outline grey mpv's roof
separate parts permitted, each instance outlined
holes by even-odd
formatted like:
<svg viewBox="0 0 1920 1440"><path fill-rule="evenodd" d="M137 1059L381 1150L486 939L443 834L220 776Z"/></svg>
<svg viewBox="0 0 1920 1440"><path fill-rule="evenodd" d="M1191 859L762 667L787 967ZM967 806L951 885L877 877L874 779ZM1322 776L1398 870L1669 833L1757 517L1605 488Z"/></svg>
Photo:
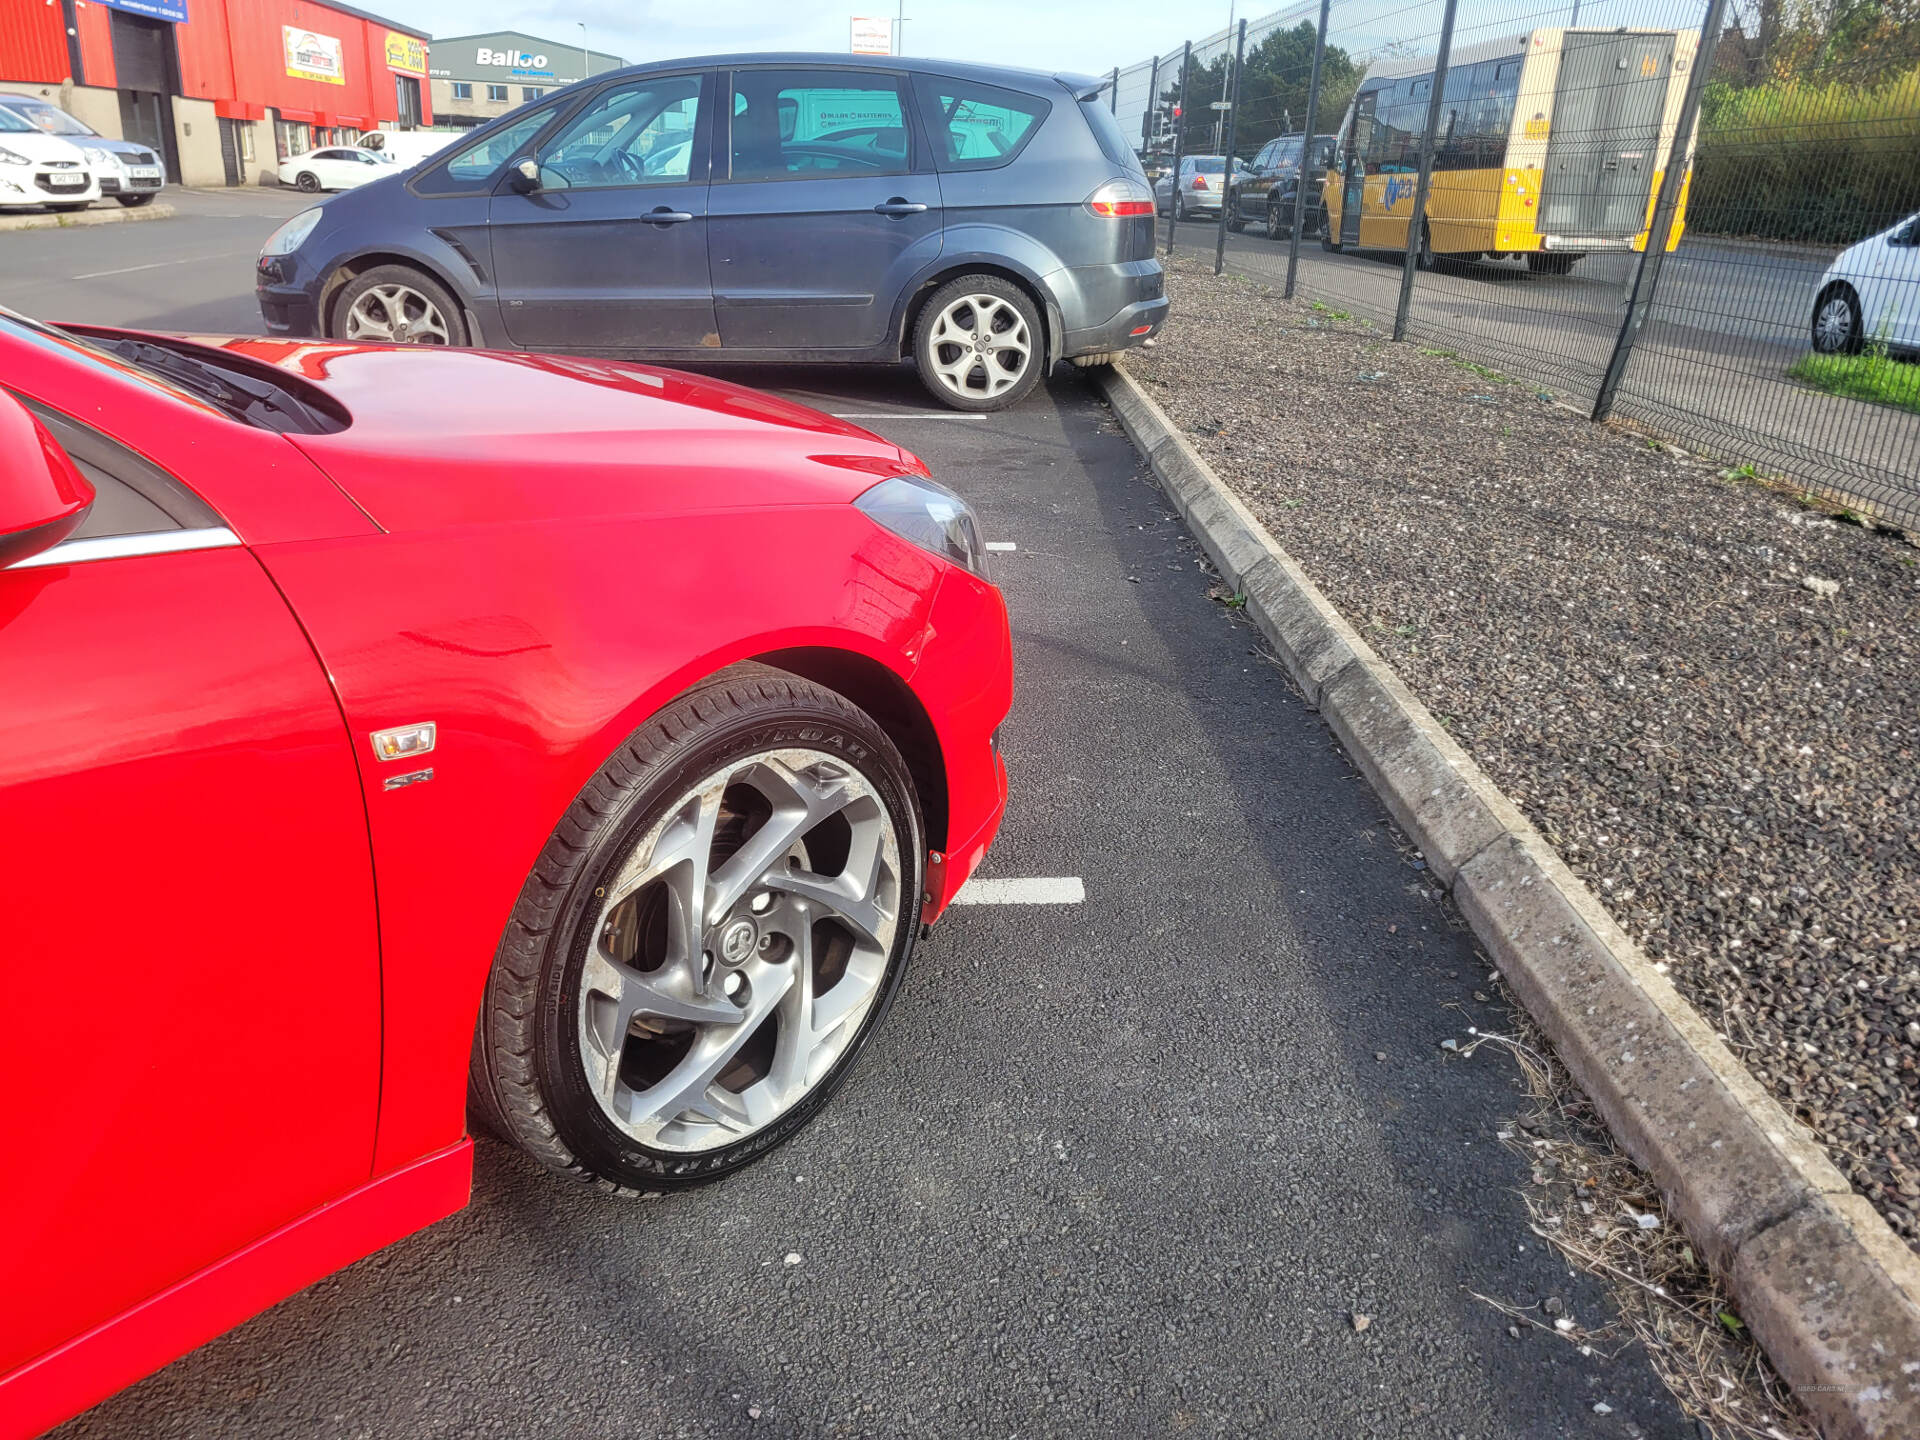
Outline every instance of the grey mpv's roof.
<svg viewBox="0 0 1920 1440"><path fill-rule="evenodd" d="M758 52L685 57L642 63L592 76L596 83L615 77L702 68L722 68L768 65L803 65L812 67L942 75L1015 89L1028 89L1055 84L1065 87L1078 98L1088 98L1106 83L1105 79L1066 72L1050 73L1028 69L917 57L857 55L813 52Z"/></svg>

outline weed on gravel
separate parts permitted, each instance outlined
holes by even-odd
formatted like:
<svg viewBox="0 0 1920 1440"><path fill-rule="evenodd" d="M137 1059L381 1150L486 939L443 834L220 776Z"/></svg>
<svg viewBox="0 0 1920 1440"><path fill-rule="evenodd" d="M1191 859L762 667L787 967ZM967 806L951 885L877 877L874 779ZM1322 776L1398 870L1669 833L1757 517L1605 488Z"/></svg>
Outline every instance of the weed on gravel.
<svg viewBox="0 0 1920 1440"><path fill-rule="evenodd" d="M1828 1146L1850 1180L1912 1245L1920 1236L1920 548L1836 518L1618 427L1594 425L1529 387L1280 299L1265 286L1177 261L1169 274L1173 318L1155 346L1126 363L1277 538L1534 823L1768 1088Z"/></svg>

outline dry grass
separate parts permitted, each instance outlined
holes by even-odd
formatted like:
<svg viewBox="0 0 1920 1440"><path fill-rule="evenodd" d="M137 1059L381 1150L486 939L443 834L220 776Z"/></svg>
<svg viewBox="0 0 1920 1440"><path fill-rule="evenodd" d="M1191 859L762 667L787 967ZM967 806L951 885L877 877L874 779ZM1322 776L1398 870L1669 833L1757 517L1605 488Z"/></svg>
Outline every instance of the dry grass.
<svg viewBox="0 0 1920 1440"><path fill-rule="evenodd" d="M1572 1316L1553 1317L1474 1292L1479 1299L1517 1323L1540 1329L1587 1352L1610 1358L1636 1340L1689 1417L1704 1422L1718 1440L1818 1440L1818 1434L1751 1337L1730 1298L1670 1216L1654 1183L1614 1143L1591 1105L1510 995L1511 1034L1475 1033L1460 1054L1491 1044L1510 1053L1520 1070L1530 1108L1499 1137L1529 1164L1532 1182L1521 1192L1535 1233L1574 1266L1606 1282L1620 1321L1589 1331Z"/></svg>

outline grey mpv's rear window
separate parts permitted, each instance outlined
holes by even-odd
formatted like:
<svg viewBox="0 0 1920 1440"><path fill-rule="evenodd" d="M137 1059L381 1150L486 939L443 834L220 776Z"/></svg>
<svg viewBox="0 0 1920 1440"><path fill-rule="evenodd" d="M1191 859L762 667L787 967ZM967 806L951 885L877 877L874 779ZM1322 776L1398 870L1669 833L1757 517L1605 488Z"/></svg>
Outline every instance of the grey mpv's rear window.
<svg viewBox="0 0 1920 1440"><path fill-rule="evenodd" d="M1119 124L1105 102L1095 99L1079 101L1079 107L1106 158L1116 165L1144 179L1144 171Z"/></svg>
<svg viewBox="0 0 1920 1440"><path fill-rule="evenodd" d="M1049 102L1041 97L968 81L919 74L913 75L913 87L939 170L950 171L996 168L1011 163L1052 109Z"/></svg>

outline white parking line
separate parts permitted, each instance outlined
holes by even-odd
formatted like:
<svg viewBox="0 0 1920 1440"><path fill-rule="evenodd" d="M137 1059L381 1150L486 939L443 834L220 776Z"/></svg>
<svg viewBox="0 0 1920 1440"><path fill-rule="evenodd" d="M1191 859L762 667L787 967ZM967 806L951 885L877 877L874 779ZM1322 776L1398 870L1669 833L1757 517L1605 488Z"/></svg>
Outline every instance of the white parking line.
<svg viewBox="0 0 1920 1440"><path fill-rule="evenodd" d="M1016 542L986 542L985 547L988 552L1015 552L1017 548Z"/></svg>
<svg viewBox="0 0 1920 1440"><path fill-rule="evenodd" d="M858 420L909 420L914 419L968 421L981 421L991 418L985 414L962 413L942 411L937 412L889 411L885 412L832 412L835 418Z"/></svg>
<svg viewBox="0 0 1920 1440"><path fill-rule="evenodd" d="M75 275L68 277L72 280L100 278L184 264L234 257L253 252L224 252L219 254L185 257L178 259Z"/></svg>
<svg viewBox="0 0 1920 1440"><path fill-rule="evenodd" d="M1027 904L1050 905L1079 904L1085 901L1084 885L1080 877L1037 877L1012 879L971 879L950 902L956 905L1008 905Z"/></svg>

